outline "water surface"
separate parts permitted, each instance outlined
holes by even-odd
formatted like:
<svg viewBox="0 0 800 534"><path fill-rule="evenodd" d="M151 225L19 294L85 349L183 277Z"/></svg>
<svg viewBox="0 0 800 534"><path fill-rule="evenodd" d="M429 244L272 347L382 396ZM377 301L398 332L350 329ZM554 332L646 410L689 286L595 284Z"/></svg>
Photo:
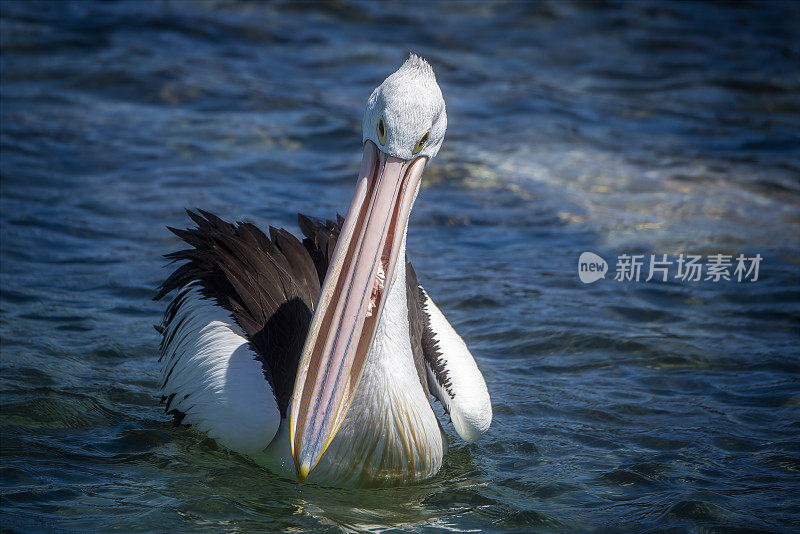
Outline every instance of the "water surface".
<svg viewBox="0 0 800 534"><path fill-rule="evenodd" d="M789 532L800 520L800 335L800 12L796 3L612 3L382 4L342 2L268 5L255 2L4 2L0 4L2 53L0 248L2 385L1 525L13 531L471 530L499 531L720 530L743 528ZM296 229L295 212L330 217L346 209L359 163L361 110L372 89L413 50L432 61L448 104L449 130L442 151L426 172L409 230L408 249L421 281L468 343L488 381L495 419L485 440L470 446L456 440L440 474L418 486L376 490L332 490L282 481L188 429L174 429L158 405L155 324L164 306L149 299L169 270L160 256L181 245L163 227L188 225L184 207L200 207L226 218ZM589 249L611 261L620 254L762 254L758 282L615 282L611 277L586 286L577 279L576 258Z"/></svg>

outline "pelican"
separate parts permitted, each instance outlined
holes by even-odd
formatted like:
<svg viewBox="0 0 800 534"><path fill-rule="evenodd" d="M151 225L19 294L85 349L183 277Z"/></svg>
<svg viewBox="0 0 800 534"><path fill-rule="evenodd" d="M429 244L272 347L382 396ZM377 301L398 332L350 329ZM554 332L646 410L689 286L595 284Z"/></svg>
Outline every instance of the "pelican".
<svg viewBox="0 0 800 534"><path fill-rule="evenodd" d="M326 221L298 215L302 241L283 229L269 228L268 236L250 223L228 223L205 211L187 212L197 227L185 230L169 228L190 247L165 256L181 264L161 285L156 300L176 291L159 327L162 401L177 425L192 425L226 448L297 481L336 486L376 486L414 483L438 473L449 442L431 406L431 395L441 403L457 434L468 443L476 440L491 426L492 410L485 381L465 343L420 284L406 256L407 225L425 166L441 148L447 124L445 102L430 64L412 53L403 65L370 94L363 117L363 156L354 194L346 216Z"/></svg>

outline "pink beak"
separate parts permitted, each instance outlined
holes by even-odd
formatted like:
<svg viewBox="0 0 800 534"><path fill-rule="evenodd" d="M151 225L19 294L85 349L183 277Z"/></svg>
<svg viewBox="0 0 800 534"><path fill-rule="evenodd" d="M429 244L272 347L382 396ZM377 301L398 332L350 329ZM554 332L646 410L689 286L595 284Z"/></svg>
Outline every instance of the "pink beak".
<svg viewBox="0 0 800 534"><path fill-rule="evenodd" d="M318 463L340 428L348 411L365 365L385 303L385 297L400 261L399 251L427 158L405 160L381 153L373 142L366 141L357 186L346 217L326 276L301 357L293 393L290 418L291 448L299 482L303 483Z"/></svg>

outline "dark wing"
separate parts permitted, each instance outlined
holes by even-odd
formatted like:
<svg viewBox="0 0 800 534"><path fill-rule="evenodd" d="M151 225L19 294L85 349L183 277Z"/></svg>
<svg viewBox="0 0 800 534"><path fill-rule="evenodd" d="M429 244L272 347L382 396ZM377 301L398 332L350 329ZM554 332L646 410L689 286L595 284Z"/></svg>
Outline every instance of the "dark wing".
<svg viewBox="0 0 800 534"><path fill-rule="evenodd" d="M311 257L317 270L320 286L324 280L330 262L332 258L339 235L344 221L342 217L337 214L337 221L325 220L309 217L298 213L298 224L305 238L303 242Z"/></svg>
<svg viewBox="0 0 800 534"><path fill-rule="evenodd" d="M298 215L298 223L304 236L302 243L285 230L270 227L270 238L252 224L240 222L234 225L202 210L196 213L186 210L198 228L184 230L169 228L192 248L165 255L175 262L184 261L161 286L155 300L194 282L199 283L202 294L230 312L243 331L262 364L263 371L273 390L282 417L284 417L293 391L297 368L311 319L343 222L340 215L335 222ZM425 362L435 369L438 351L432 350L430 355L424 350L425 328L429 321L420 301L420 287L411 263L407 263L407 298L409 309L410 337L415 364L424 392L429 393ZM180 294L167 308L163 325L170 324L181 304Z"/></svg>
<svg viewBox="0 0 800 534"><path fill-rule="evenodd" d="M271 239L251 223L230 224L207 212L198 209L198 213L187 212L198 228L183 230L169 228L191 247L165 256L174 261L184 261L161 286L156 300L170 292L196 282L205 298L213 299L220 306L229 311L245 333L252 349L261 361L263 371L273 390L282 417L284 417L292 394L298 363L316 301L320 293L320 279L310 249L285 230L270 228ZM181 304L178 297L169 305L163 323L168 326Z"/></svg>

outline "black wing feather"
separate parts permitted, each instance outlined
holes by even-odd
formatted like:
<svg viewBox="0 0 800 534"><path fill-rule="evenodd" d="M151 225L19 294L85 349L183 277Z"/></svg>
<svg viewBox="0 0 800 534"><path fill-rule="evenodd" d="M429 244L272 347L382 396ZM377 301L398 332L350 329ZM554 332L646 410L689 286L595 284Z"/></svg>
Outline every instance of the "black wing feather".
<svg viewBox="0 0 800 534"><path fill-rule="evenodd" d="M286 415L303 346L315 306L344 221L339 215L335 221L312 218L299 214L298 223L304 236L302 243L285 229L269 228L269 237L251 223L230 224L207 211L186 211L197 227L193 229L168 229L192 248L164 255L172 262L182 262L160 287L155 301L191 283L197 283L202 294L230 312L243 331L261 362L264 373L272 387L282 418ZM419 299L419 287L413 267L407 262L407 291L411 342L415 363L424 392L429 393L425 368L426 359L435 370L436 352L427 354L424 343L427 318ZM181 303L180 293L169 305L165 314L164 325L169 325Z"/></svg>
<svg viewBox="0 0 800 534"><path fill-rule="evenodd" d="M285 417L294 384L297 367L313 309L320 292L319 280L314 263L303 245L287 232L280 234L279 247L254 225L247 223L230 224L210 213L200 210L196 213L186 210L197 227L193 229L170 229L193 248L168 254L166 258L177 262L184 261L161 286L156 299L196 281L202 294L228 310L245 333L260 361L265 374L273 389L281 415ZM164 322L168 325L180 305L179 298L168 307ZM299 251L305 252L306 257L300 256Z"/></svg>

